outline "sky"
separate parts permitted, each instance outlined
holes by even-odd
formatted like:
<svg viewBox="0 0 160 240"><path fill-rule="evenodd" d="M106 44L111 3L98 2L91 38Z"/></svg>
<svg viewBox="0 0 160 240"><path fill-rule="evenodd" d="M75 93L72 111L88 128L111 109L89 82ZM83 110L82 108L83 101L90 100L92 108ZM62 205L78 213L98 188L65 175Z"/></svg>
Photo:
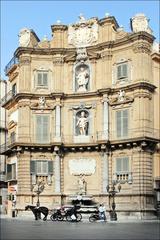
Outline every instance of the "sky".
<svg viewBox="0 0 160 240"><path fill-rule="evenodd" d="M82 12L86 19L93 17L98 17L98 19L104 18L106 13L109 13L110 15L115 17L119 25L123 25L126 32L131 32L130 25L130 18L134 16L137 13L144 13L150 20L149 24L153 31L154 36L156 37L157 41L159 41L159 22L160 18L159 7L159 0L128 0L124 1L116 0L100 0L80 1L76 0L68 1L53 1L41 0L43 1L35 0L22 1L6 0L1 0L1 22L0 26L1 34L1 44L0 48L1 52L1 70L0 75L2 79L7 79L4 72L4 68L11 59L14 53L18 46L18 34L20 30L25 27L29 28L34 30L38 37L41 39L46 35L50 41L51 37L51 25L56 24L57 20L59 20L64 24L70 24L75 23L78 19L78 17Z"/></svg>

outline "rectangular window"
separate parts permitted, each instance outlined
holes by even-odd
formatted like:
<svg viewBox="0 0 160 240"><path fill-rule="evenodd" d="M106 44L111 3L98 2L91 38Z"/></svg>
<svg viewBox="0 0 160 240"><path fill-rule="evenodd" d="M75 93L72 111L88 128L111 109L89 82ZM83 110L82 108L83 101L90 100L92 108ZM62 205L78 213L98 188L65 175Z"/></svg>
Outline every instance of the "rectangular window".
<svg viewBox="0 0 160 240"><path fill-rule="evenodd" d="M17 87L15 83L12 87L12 92L13 96L16 95L17 91Z"/></svg>
<svg viewBox="0 0 160 240"><path fill-rule="evenodd" d="M116 158L116 173L117 181L122 183L123 182L129 182L130 175L129 164L129 157L119 157L121 158Z"/></svg>
<svg viewBox="0 0 160 240"><path fill-rule="evenodd" d="M37 72L37 86L42 87L48 87L48 72Z"/></svg>
<svg viewBox="0 0 160 240"><path fill-rule="evenodd" d="M128 78L128 64L126 63L120 63L122 64L118 64L117 67L117 80L123 80L127 78Z"/></svg>
<svg viewBox="0 0 160 240"><path fill-rule="evenodd" d="M7 180L16 180L16 164L7 164Z"/></svg>
<svg viewBox="0 0 160 240"><path fill-rule="evenodd" d="M37 160L33 160L32 162L31 160L30 169L30 173L33 175L48 175L53 174L53 161Z"/></svg>
<svg viewBox="0 0 160 240"><path fill-rule="evenodd" d="M116 161L116 172L121 173L128 173L129 171L129 157L119 157L121 158L117 158Z"/></svg>
<svg viewBox="0 0 160 240"><path fill-rule="evenodd" d="M36 142L39 143L48 143L49 141L49 116L47 115L37 115L36 118Z"/></svg>
<svg viewBox="0 0 160 240"><path fill-rule="evenodd" d="M119 138L123 138L128 136L128 109L124 110L118 111L116 113L116 121L117 137Z"/></svg>

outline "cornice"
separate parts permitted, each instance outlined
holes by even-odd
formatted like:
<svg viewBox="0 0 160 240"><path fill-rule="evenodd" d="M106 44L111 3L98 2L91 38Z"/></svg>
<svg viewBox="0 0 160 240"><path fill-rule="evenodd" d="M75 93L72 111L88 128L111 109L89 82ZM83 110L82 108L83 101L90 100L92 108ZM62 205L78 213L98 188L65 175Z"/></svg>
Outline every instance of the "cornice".
<svg viewBox="0 0 160 240"><path fill-rule="evenodd" d="M126 44L131 43L131 45L138 40L146 41L151 44L152 44L155 38L155 37L145 32L139 32L137 33L131 33L124 37L125 38L114 40L116 41L110 41L104 42L91 46L86 47L87 51L91 52L100 51L104 49L113 49L117 47L122 46ZM14 55L14 56L19 57L21 54L26 53L30 54L49 55L59 54L64 55L71 54L75 54L76 50L76 48L40 48L22 47L18 47L15 52Z"/></svg>
<svg viewBox="0 0 160 240"><path fill-rule="evenodd" d="M12 102L17 102L21 99L36 99L42 96L46 98L46 99L50 99L50 98L54 100L59 99L67 99L71 98L74 99L78 99L85 98L103 96L104 94L111 95L109 94L114 94L120 91L120 90L127 91L127 92L139 89L147 90L150 92L154 92L154 91L156 88L156 86L150 83L144 82L136 82L138 83L133 83L133 84L122 87L116 88L108 88L98 89L97 91L81 93L69 93L67 94L63 92L56 92L48 94L42 94L24 93L17 93L17 95L13 97L15 98L9 100L7 103L3 104L3 107L7 108L10 104Z"/></svg>

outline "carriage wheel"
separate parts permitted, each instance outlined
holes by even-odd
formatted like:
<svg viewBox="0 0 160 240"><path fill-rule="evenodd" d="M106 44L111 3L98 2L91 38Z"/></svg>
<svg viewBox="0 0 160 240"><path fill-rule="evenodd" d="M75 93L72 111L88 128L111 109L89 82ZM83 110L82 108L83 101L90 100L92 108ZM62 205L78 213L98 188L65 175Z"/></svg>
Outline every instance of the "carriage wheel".
<svg viewBox="0 0 160 240"><path fill-rule="evenodd" d="M54 214L53 213L50 217L51 220L53 221L57 221L57 216Z"/></svg>
<svg viewBox="0 0 160 240"><path fill-rule="evenodd" d="M95 217L91 215L89 218L89 222L95 222L96 221Z"/></svg>
<svg viewBox="0 0 160 240"><path fill-rule="evenodd" d="M59 214L57 216L57 220L59 221L63 221L64 217L63 215Z"/></svg>

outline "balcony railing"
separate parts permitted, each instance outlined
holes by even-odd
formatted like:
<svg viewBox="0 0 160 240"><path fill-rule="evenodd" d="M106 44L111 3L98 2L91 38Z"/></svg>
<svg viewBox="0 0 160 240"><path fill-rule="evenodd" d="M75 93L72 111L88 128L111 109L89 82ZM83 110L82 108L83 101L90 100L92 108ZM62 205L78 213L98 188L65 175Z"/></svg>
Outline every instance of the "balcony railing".
<svg viewBox="0 0 160 240"><path fill-rule="evenodd" d="M11 69L12 67L13 69L13 66L18 64L19 63L18 58L14 57L13 57L6 66L5 68L5 72L6 76Z"/></svg>
<svg viewBox="0 0 160 240"><path fill-rule="evenodd" d="M4 103L5 104L13 98L16 94L17 93L11 90L1 99L0 103L1 107Z"/></svg>
<svg viewBox="0 0 160 240"><path fill-rule="evenodd" d="M18 134L18 135L12 133L12 135L8 138L6 143L1 145L0 148L0 153L2 153L12 148L14 145L19 144L26 145L30 146L30 145L34 146L39 145L45 146L52 145L58 142L69 145L76 144L82 145L83 144L90 144L97 143L100 141L105 141L103 142L112 141L117 141L115 142L122 141L126 141L138 138L146 138L146 137L150 138L159 139L160 135L158 129L146 128L138 128L136 129L132 129L128 130L128 135L126 136L117 137L115 132L110 132L109 134L104 132L98 132L94 135L82 136L81 135L77 136L71 135L67 135L63 134L62 136L57 137L53 134L48 135L48 136L49 137L45 138L38 139L36 135L22 135Z"/></svg>
<svg viewBox="0 0 160 240"><path fill-rule="evenodd" d="M152 128L146 127L141 127L143 128L138 128L128 129L128 133L124 135L118 136L116 131L111 132L109 135L109 140L112 141L124 140L136 138L140 138L144 137L153 138L159 139L160 136L159 131L160 130Z"/></svg>

